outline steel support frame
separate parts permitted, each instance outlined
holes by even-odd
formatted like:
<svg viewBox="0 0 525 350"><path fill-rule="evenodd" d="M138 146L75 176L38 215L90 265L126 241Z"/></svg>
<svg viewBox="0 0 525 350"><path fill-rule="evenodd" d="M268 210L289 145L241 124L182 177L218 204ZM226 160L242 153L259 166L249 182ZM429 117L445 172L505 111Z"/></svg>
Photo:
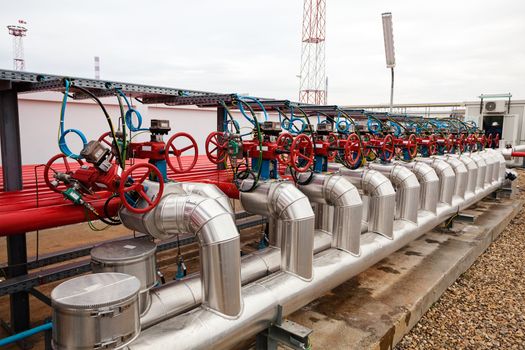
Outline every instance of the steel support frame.
<svg viewBox="0 0 525 350"><path fill-rule="evenodd" d="M4 191L14 191L21 190L23 186L22 179L22 168L20 134L17 93L10 85L7 89L0 91L0 142L4 183ZM7 237L8 273L8 278L12 278L25 275L27 274L27 256L26 235L24 231L18 234ZM10 324L12 331L16 333L30 328L29 294L24 291L10 295L10 313L11 317Z"/></svg>

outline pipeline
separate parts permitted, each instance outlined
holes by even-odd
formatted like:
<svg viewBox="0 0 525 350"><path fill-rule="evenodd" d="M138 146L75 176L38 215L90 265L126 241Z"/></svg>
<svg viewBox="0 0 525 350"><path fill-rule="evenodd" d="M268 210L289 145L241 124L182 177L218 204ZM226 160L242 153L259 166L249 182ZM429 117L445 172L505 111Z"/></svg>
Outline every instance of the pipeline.
<svg viewBox="0 0 525 350"><path fill-rule="evenodd" d="M341 168L339 173L351 182L356 187L363 190L368 197L368 207L366 219L369 231L383 235L386 237L392 237L393 233L393 228L395 201L395 192L390 181L378 171L364 168L353 170Z"/></svg>
<svg viewBox="0 0 525 350"><path fill-rule="evenodd" d="M236 317L242 310L240 262L240 238L232 213L225 209L223 205L216 200L193 194L189 195L181 189L178 184L169 184L158 206L153 210L144 214L131 213L125 208L121 210L120 215L122 222L129 228L158 237L164 238L174 234L190 232L197 236L200 249L203 304L217 312L230 317ZM156 183L148 182L148 191L155 191Z"/></svg>
<svg viewBox="0 0 525 350"><path fill-rule="evenodd" d="M239 317L227 320L216 313L201 307L163 322L158 325L145 330L137 340L128 346L131 349L162 348L195 349L203 349L207 348L224 349L232 347L241 340L254 335L268 327L277 317L277 306L281 304L284 317L293 312L379 261L431 229L459 211L468 207L492 192L500 185L499 181L495 184L486 184L484 188L468 199L455 198L454 205L439 203L436 215L424 210L418 212L417 224L404 220L397 221L392 239L370 232L361 236L361 255L357 257L343 250L331 248L315 255L312 268L313 273L310 280L285 271L275 273L244 286L242 290L244 308ZM446 190L454 191L454 187Z"/></svg>
<svg viewBox="0 0 525 350"><path fill-rule="evenodd" d="M388 177L394 186L396 191L396 213L395 218L417 223L417 214L419 205L420 187L419 183L415 174L408 169L398 164L382 164L370 163L369 168L380 172Z"/></svg>
<svg viewBox="0 0 525 350"><path fill-rule="evenodd" d="M336 174L314 174L311 182L307 185L298 185L298 189L300 190L309 198L310 202L316 203L322 205L326 204L333 207L333 218L329 226L329 230L332 234L332 247L344 250L355 255L359 255L359 247L361 227L351 223L360 222L362 215L362 202L356 187L343 177ZM322 210L317 213L323 215ZM319 208L326 209L324 207Z"/></svg>
<svg viewBox="0 0 525 350"><path fill-rule="evenodd" d="M453 198L455 187L455 174L452 168L448 163L443 160L435 158L418 158L419 161L426 163L432 167L435 171L440 181L439 202L444 203L451 205L453 204Z"/></svg>
<svg viewBox="0 0 525 350"><path fill-rule="evenodd" d="M418 161L408 163L404 162L399 164L411 170L415 174L420 185L420 189L419 208L435 214L437 210L437 206L438 202L440 185L439 179L435 171L426 163Z"/></svg>

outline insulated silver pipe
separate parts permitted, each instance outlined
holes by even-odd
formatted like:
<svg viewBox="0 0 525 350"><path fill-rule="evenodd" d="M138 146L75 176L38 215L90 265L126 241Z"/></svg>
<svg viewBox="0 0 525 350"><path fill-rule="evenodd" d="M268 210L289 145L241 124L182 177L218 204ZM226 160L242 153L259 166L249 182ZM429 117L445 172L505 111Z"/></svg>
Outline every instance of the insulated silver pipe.
<svg viewBox="0 0 525 350"><path fill-rule="evenodd" d="M506 162L505 158L502 153L498 150L494 149L488 149L488 151L492 153L495 158L499 160L500 164L499 177L498 177L500 181L504 179L505 178L506 168Z"/></svg>
<svg viewBox="0 0 525 350"><path fill-rule="evenodd" d="M253 191L240 193L240 200L245 210L251 213L270 217L270 244L275 245L281 249L281 270L295 274L307 280L312 279L312 269L314 230L314 214L308 198L291 183L282 181L268 181L259 183Z"/></svg>
<svg viewBox="0 0 525 350"><path fill-rule="evenodd" d="M396 213L395 218L406 220L417 223L417 217L419 205L420 190L420 186L418 181L416 175L407 168L402 166L399 164L386 164L370 163L368 166L369 168L380 172L390 180L394 186L396 193Z"/></svg>
<svg viewBox="0 0 525 350"><path fill-rule="evenodd" d="M357 257L339 249L330 249L316 255L313 264L313 277L311 281L307 281L292 274L281 272L276 273L243 287L245 306L242 313L237 319L227 320L219 315L204 308L198 308L145 330L127 349L153 349L227 349L233 347L241 340L251 337L270 326L277 319L278 305L282 305L282 314L285 316L295 311L366 269L431 229L458 211L467 207L484 197L497 188L499 183L479 192L468 200L463 200L456 206L440 205L436 215L423 211L419 213L418 224L404 221L397 225L392 240L370 232L361 237L361 255Z"/></svg>
<svg viewBox="0 0 525 350"><path fill-rule="evenodd" d="M201 304L202 300L201 279L199 274L197 273L180 280L172 282L150 290L150 306L144 315L142 315L140 321L142 330L150 327L169 318L173 317L197 307ZM280 270L281 256L279 248L270 246L264 249L246 255L241 258L241 284L245 285ZM332 235L322 230L316 230L314 240L314 255L331 247L332 239Z"/></svg>
<svg viewBox="0 0 525 350"><path fill-rule="evenodd" d="M484 188L485 186L485 179L487 171L487 165L484 159L476 153L470 153L472 154L468 154L468 155L476 164L478 168L478 175L476 187L476 191L478 191Z"/></svg>
<svg viewBox="0 0 525 350"><path fill-rule="evenodd" d="M525 152L525 145L518 145L513 147L507 148L500 148L494 151L501 153L505 160L511 160L513 159L512 154L514 152Z"/></svg>
<svg viewBox="0 0 525 350"><path fill-rule="evenodd" d="M487 186L493 183L495 170L496 170L496 173L499 173L499 161L496 165L496 160L486 152L476 152L481 158L485 160L486 166L486 170L485 183L484 181L485 186Z"/></svg>
<svg viewBox="0 0 525 350"><path fill-rule="evenodd" d="M500 172L500 163L499 158L498 158L492 153L487 150L483 150L485 151L479 152L480 156L484 158L486 160L487 164L487 169L490 162L491 164L492 162L492 171L489 175L491 176L488 179L489 183L494 183L498 181Z"/></svg>
<svg viewBox="0 0 525 350"><path fill-rule="evenodd" d="M312 179L308 185L298 185L298 189L306 195L311 202L315 203L319 206L326 205L333 207L333 219L331 223L332 243L332 247L344 250L356 255L359 255L359 246L361 231L361 226L354 223L361 222L362 214L362 202L360 196L356 187L343 177L337 174L314 174ZM322 211L318 211L319 214L323 215Z"/></svg>
<svg viewBox="0 0 525 350"><path fill-rule="evenodd" d="M439 178L433 168L424 162L416 161L411 162L400 162L399 164L411 170L415 174L420 185L420 191L419 208L434 213L436 213L439 196L439 191L440 187Z"/></svg>
<svg viewBox="0 0 525 350"><path fill-rule="evenodd" d="M234 216L235 213L231 205L230 198L216 186L212 184L203 183L185 182L180 182L179 184L182 188L188 195L195 194L205 197L214 199L218 202L229 212Z"/></svg>
<svg viewBox="0 0 525 350"><path fill-rule="evenodd" d="M353 170L341 168L339 173L351 182L355 186L359 189L363 190L368 197L367 216L368 230L385 236L391 238L393 234L393 226L395 211L395 199L396 193L390 181L378 171L364 168Z"/></svg>
<svg viewBox="0 0 525 350"><path fill-rule="evenodd" d="M467 190L468 193L474 193L476 189L477 178L478 174L478 168L476 163L469 157L463 154L459 155L455 155L458 159L464 163L468 171Z"/></svg>
<svg viewBox="0 0 525 350"><path fill-rule="evenodd" d="M440 180L440 186L439 201L446 204L452 205L452 203L455 187L455 174L451 166L446 162L440 159L434 158L417 158L417 160L425 163L431 166L436 172Z"/></svg>
<svg viewBox="0 0 525 350"><path fill-rule="evenodd" d="M467 189L468 181L468 171L464 163L455 157L447 155L443 156L438 156L435 158L441 159L445 161L450 164L455 174L455 181L454 194L461 198L465 198L465 193Z"/></svg>
<svg viewBox="0 0 525 350"><path fill-rule="evenodd" d="M197 236L200 250L203 304L216 311L230 317L236 316L242 311L240 261L240 240L238 231L232 214L225 209L221 203L213 199L200 196L174 193L168 193L151 212L143 215L131 213L125 209L121 210L121 218L124 225L131 229L150 234L155 237L159 232L162 237L183 233L192 233ZM154 182L148 182L148 191L154 191L155 187ZM176 187L179 185L174 183L172 187Z"/></svg>

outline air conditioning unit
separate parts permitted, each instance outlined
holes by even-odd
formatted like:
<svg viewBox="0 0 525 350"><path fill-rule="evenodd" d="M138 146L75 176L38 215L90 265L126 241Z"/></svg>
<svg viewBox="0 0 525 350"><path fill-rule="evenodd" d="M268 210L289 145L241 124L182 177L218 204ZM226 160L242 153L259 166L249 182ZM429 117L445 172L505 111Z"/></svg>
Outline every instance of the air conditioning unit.
<svg viewBox="0 0 525 350"><path fill-rule="evenodd" d="M506 105L505 107L506 101L504 100L498 100L496 101L485 101L483 107L483 112L486 113L504 113L506 109Z"/></svg>

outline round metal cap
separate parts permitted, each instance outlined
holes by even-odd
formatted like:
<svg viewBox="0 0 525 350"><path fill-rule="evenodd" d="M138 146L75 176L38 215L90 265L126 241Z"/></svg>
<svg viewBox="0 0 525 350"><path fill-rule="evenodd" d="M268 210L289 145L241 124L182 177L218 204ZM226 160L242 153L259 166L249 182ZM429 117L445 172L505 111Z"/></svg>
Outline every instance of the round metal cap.
<svg viewBox="0 0 525 350"><path fill-rule="evenodd" d="M92 249L91 252L91 258L96 261L110 263L128 263L133 261L142 260L155 254L156 248L156 243L143 239L129 239L125 240L105 243Z"/></svg>
<svg viewBox="0 0 525 350"><path fill-rule="evenodd" d="M51 297L53 307L73 309L93 309L115 305L137 296L140 288L140 282L136 277L120 273L99 273L97 274L84 275L69 280L62 283L52 290Z"/></svg>

